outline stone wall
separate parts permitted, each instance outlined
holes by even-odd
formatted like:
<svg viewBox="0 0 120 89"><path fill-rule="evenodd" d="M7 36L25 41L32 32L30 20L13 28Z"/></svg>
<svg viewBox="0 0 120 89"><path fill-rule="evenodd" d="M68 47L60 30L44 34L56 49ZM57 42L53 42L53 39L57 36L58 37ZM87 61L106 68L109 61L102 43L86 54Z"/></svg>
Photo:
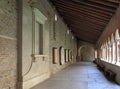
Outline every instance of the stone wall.
<svg viewBox="0 0 120 89"><path fill-rule="evenodd" d="M61 18L56 12L55 14L57 15L58 19L56 22L53 15L53 17L51 23L51 24L56 23L53 25L51 25L56 27L52 27L50 31L50 52L49 50L50 54L51 66L52 72L53 74L59 71L67 66L72 63L76 62L77 48L77 47L75 36L73 40L72 37L73 36L70 32L68 35L67 31L69 30L68 28ZM64 49L72 51L73 60L70 62L64 62L64 64L62 65L60 65L60 57L59 50L61 46L63 49ZM55 64L52 63L53 57L52 50L54 47L57 48L58 52L58 62ZM55 30L55 39L53 36ZM64 52L63 55L65 54ZM67 57L67 54L66 55Z"/></svg>
<svg viewBox="0 0 120 89"><path fill-rule="evenodd" d="M109 70L113 71L116 75L116 78L115 79L118 84L120 84L120 66L106 62L101 60L101 62L99 62L105 66L105 70Z"/></svg>
<svg viewBox="0 0 120 89"><path fill-rule="evenodd" d="M67 30L69 30L66 25L63 21L59 15L56 16L58 16L58 20L55 22L54 16L58 13L55 11L47 0L38 0L38 2L35 1L37 0L33 0L33 2L28 2L32 0L23 0L23 4L22 19L22 33L21 38L22 36L21 44L22 44L21 48L22 60L21 58L22 64L21 63L22 73L22 79L19 79L22 81L19 81L22 86L23 89L29 89L39 83L47 79L53 74L57 72L66 67L75 61L77 49L76 45L76 41L75 37L73 40L71 32L68 34L67 35ZM43 28L44 28L43 31L43 55L37 54L34 53L34 29L36 28L35 25L34 21L36 17L35 18L34 8L36 8L39 12L37 15L37 16L41 18L37 18L40 22L40 19L43 19L42 16L46 18ZM69 58L71 58L68 62L64 62L64 64L60 65L59 60L59 48L62 47L65 49L69 50L69 55L71 52L72 56ZM53 47L56 47L58 50L58 62L55 64L53 64L53 56L52 51ZM32 8L31 6L32 4ZM64 58L63 56L62 58Z"/></svg>
<svg viewBox="0 0 120 89"><path fill-rule="evenodd" d="M16 5L16 1L14 0L0 0L0 89L16 89L17 75L17 46L16 42L17 42L16 38L17 28L17 20Z"/></svg>
<svg viewBox="0 0 120 89"><path fill-rule="evenodd" d="M77 60L78 62L81 61L91 61L95 60L95 54L94 45L81 41L78 41L78 46L77 44L78 48Z"/></svg>

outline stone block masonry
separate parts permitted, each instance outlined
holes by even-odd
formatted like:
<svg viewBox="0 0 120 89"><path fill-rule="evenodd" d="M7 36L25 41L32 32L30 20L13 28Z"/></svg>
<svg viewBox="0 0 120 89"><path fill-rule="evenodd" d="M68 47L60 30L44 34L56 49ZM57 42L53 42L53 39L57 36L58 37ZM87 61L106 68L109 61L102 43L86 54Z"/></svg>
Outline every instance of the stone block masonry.
<svg viewBox="0 0 120 89"><path fill-rule="evenodd" d="M0 0L0 89L16 89L17 73L17 45L16 41L17 42L16 38L17 28L17 19L16 4L16 0Z"/></svg>
<svg viewBox="0 0 120 89"><path fill-rule="evenodd" d="M16 46L16 40L6 39L0 37L0 89L17 89L15 88L16 86L16 77L17 79L16 70L17 58L16 54L17 56L16 52L17 54L16 49L17 49Z"/></svg>

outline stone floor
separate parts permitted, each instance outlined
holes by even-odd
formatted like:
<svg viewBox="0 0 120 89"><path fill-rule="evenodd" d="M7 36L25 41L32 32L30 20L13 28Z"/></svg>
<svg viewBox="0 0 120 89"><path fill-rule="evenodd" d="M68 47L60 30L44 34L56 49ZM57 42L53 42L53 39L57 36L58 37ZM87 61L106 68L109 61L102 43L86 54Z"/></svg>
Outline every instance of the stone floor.
<svg viewBox="0 0 120 89"><path fill-rule="evenodd" d="M30 89L120 89L120 86L114 83L107 80L104 76L96 67L96 65L90 62L82 62L74 65L72 65L58 73L53 76L49 79L43 82L32 88Z"/></svg>

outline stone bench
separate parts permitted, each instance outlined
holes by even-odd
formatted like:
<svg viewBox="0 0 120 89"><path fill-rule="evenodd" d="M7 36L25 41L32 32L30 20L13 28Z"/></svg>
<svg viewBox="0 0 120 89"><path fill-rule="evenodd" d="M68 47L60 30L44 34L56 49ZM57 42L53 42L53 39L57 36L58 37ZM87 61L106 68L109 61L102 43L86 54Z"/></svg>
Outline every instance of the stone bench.
<svg viewBox="0 0 120 89"><path fill-rule="evenodd" d="M104 71L105 70L105 66L101 64L98 64L97 66L100 70Z"/></svg>
<svg viewBox="0 0 120 89"><path fill-rule="evenodd" d="M110 70L106 70L105 73L106 77L107 77L111 80L115 81L116 73L114 73L114 72Z"/></svg>

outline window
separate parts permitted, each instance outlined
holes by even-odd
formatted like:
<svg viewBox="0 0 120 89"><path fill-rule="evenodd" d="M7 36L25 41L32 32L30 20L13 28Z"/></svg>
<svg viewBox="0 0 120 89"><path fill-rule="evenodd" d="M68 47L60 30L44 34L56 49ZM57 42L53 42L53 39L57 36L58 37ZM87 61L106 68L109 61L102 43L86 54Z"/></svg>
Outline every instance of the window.
<svg viewBox="0 0 120 89"><path fill-rule="evenodd" d="M108 43L106 46L106 61L108 61L108 55L109 57L108 52Z"/></svg>
<svg viewBox="0 0 120 89"><path fill-rule="evenodd" d="M38 22L36 22L35 25L35 54L43 54L43 25Z"/></svg>
<svg viewBox="0 0 120 89"><path fill-rule="evenodd" d="M106 50L105 45L102 45L101 50L101 54L102 60L105 60L106 58ZM97 56L97 55L96 54L96 56Z"/></svg>
<svg viewBox="0 0 120 89"><path fill-rule="evenodd" d="M118 61L120 65L120 43L119 40L117 45L118 49Z"/></svg>
<svg viewBox="0 0 120 89"><path fill-rule="evenodd" d="M64 51L65 52L63 47L61 46L59 49L59 61L60 65L63 65L65 62L64 58L65 58L64 54L65 55Z"/></svg>
<svg viewBox="0 0 120 89"><path fill-rule="evenodd" d="M43 43L44 38L43 35L45 22L47 19L37 8L33 8L33 35L32 33L33 37L33 54L36 55L43 55L43 51L44 47L43 48L44 41Z"/></svg>
<svg viewBox="0 0 120 89"><path fill-rule="evenodd" d="M109 54L108 58L108 62L111 62L112 50L111 46L109 46L108 51L108 56Z"/></svg>
<svg viewBox="0 0 120 89"><path fill-rule="evenodd" d="M115 33L116 46L116 62L119 66L120 64L120 40L119 33L119 29L117 29Z"/></svg>
<svg viewBox="0 0 120 89"><path fill-rule="evenodd" d="M113 54L112 59L113 59L112 62L115 63L116 57L116 52L115 41L112 46L112 56Z"/></svg>
<svg viewBox="0 0 120 89"><path fill-rule="evenodd" d="M110 38L108 38L108 62L111 62L112 54L112 47Z"/></svg>
<svg viewBox="0 0 120 89"><path fill-rule="evenodd" d="M97 50L95 50L95 58L97 58Z"/></svg>
<svg viewBox="0 0 120 89"><path fill-rule="evenodd" d="M99 55L97 56L101 57L101 59L114 64L120 65L120 33L118 28L114 34L112 33L111 37L108 38L108 41L104 42L106 43L101 45L101 49L97 51L100 53L98 53Z"/></svg>
<svg viewBox="0 0 120 89"><path fill-rule="evenodd" d="M58 60L58 49L57 48L53 48L53 64L57 64Z"/></svg>
<svg viewBox="0 0 120 89"><path fill-rule="evenodd" d="M55 13L54 17L53 26L53 39L56 40L56 23L58 19L57 15Z"/></svg>
<svg viewBox="0 0 120 89"><path fill-rule="evenodd" d="M120 64L120 42L118 40L117 43L117 64Z"/></svg>

